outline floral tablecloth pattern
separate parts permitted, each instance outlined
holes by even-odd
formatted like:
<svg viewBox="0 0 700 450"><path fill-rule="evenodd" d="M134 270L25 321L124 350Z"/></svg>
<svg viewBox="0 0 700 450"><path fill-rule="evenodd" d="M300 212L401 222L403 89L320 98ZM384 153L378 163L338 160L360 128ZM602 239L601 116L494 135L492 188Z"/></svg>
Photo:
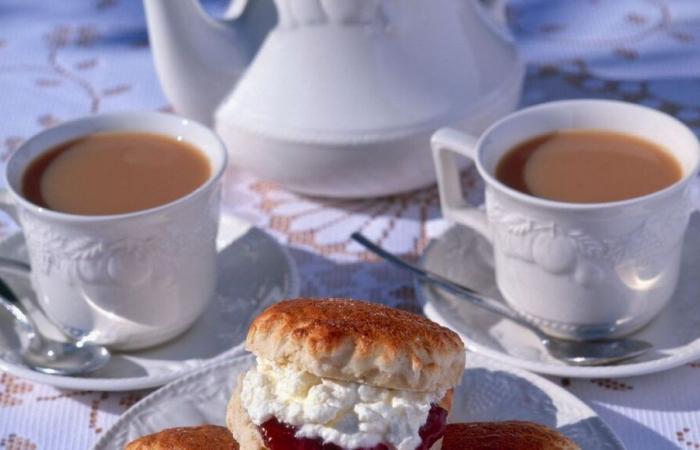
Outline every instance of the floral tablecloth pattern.
<svg viewBox="0 0 700 450"><path fill-rule="evenodd" d="M588 97L624 99L670 112L700 133L700 0L482 0L501 15L495 20L512 33L529 65L522 105L556 99ZM128 110L171 110L159 87L152 62L140 0L0 0L0 159L2 163L28 137L44 128L87 114ZM309 199L293 194L276 185L230 169L225 184L224 213L238 215L263 228L288 246L303 276L303 295L344 296L374 299L415 311L417 307L410 277L373 258L347 237L359 229L394 252L416 258L430 239L445 230L434 188L382 199L349 201ZM552 379L592 406L614 429L630 449L700 448L700 362L655 375L623 379L586 380ZM0 373L0 450L87 449L107 426L147 392L110 393L60 390ZM481 197L481 185L472 169L464 173L464 186L474 201ZM212 0L204 3L215 15L225 10L225 0ZM0 222L0 236L12 232L15 228L6 218Z"/></svg>

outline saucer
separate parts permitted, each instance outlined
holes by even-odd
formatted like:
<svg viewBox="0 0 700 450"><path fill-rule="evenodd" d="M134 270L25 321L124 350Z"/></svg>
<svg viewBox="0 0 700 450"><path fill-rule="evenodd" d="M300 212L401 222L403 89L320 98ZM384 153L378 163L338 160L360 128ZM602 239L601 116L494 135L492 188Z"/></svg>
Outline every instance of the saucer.
<svg viewBox="0 0 700 450"><path fill-rule="evenodd" d="M467 368L460 383L454 392L450 422L525 420L536 422L556 429L571 438L584 450L625 450L613 432L587 405L564 389L540 377L515 368L510 368L478 355L467 354ZM199 425L205 423L224 425L226 406L238 375L249 368L254 360L251 356L239 355L226 360L214 363L168 385L139 401L102 434L91 450L122 450L130 440L170 427Z"/></svg>
<svg viewBox="0 0 700 450"><path fill-rule="evenodd" d="M43 374L32 370L23 363L17 352L17 342L0 333L0 369L21 378L61 388L104 391L118 391L151 388L163 385L215 359L243 354L243 343L250 322L265 308L282 299L298 296L300 284L296 268L289 254L267 233L236 218L222 216L217 237L218 258L217 263L218 271L216 292L205 312L188 331L173 340L155 347L139 351L115 353L107 366L89 375L81 377L69 377ZM27 261L27 253L23 234L17 233L0 242L0 256ZM33 294L27 279L3 277L20 299ZM59 337L60 333L35 308L31 314L38 326L48 337Z"/></svg>
<svg viewBox="0 0 700 450"><path fill-rule="evenodd" d="M591 367L576 367L567 365L551 357L533 333L521 326L477 307L459 297L425 283L416 280L416 292L427 316L459 333L469 350L508 364L543 374L567 377L597 378L635 376L667 370L700 358L700 251L700 216L694 215L684 238L682 266L677 288L668 306L647 326L631 336L651 343L654 347L650 352L637 358L614 365ZM469 286L494 298L503 300L496 286L491 260L492 248L486 240L467 227L453 226L439 238L432 241L422 256L421 263L423 267Z"/></svg>

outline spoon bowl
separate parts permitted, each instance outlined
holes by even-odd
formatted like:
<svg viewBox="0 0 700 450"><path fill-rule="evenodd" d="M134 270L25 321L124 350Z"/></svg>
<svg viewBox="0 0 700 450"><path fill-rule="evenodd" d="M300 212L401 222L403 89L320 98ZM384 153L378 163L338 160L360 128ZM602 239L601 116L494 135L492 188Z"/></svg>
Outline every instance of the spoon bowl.
<svg viewBox="0 0 700 450"><path fill-rule="evenodd" d="M653 346L648 342L629 338L608 340L574 341L554 338L547 336L538 336L550 355L557 359L574 366L585 366L610 365L640 356L650 350Z"/></svg>
<svg viewBox="0 0 700 450"><path fill-rule="evenodd" d="M61 342L47 338L40 333L23 309L19 300L11 300L0 294L0 331L4 331L0 338L12 340L18 355L29 367L36 371L52 375L75 376L84 375L95 371L105 366L111 358L111 354L105 347L82 341ZM0 272L13 275L28 276L30 272L29 266L22 262L0 258Z"/></svg>
<svg viewBox="0 0 700 450"><path fill-rule="evenodd" d="M386 261L406 270L426 281L438 286L457 295L475 305L493 313L511 320L527 328L534 333L545 347L551 356L567 364L577 366L596 366L613 364L640 356L653 347L649 342L629 338L584 340L576 341L557 338L548 335L536 325L527 320L517 312L501 302L491 299L472 289L408 262L376 245L360 233L353 233L351 238Z"/></svg>
<svg viewBox="0 0 700 450"><path fill-rule="evenodd" d="M25 363L37 371L52 375L73 376L91 373L103 367L109 362L111 355L105 347L84 343L62 342L42 340L40 344L24 350L22 356Z"/></svg>

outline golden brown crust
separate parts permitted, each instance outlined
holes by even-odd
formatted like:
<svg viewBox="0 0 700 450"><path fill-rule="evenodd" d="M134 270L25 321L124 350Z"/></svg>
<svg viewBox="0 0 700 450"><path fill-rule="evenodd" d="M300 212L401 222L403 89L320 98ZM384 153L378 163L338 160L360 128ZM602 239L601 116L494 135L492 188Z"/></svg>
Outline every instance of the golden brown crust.
<svg viewBox="0 0 700 450"><path fill-rule="evenodd" d="M244 374L241 374L238 379L232 396L228 404L226 414L226 423L228 428L235 439L239 442L241 450L265 450L266 448L257 428L252 422L242 406L240 396Z"/></svg>
<svg viewBox="0 0 700 450"><path fill-rule="evenodd" d="M358 382L386 388L431 392L448 389L458 384L465 366L465 353L463 345L457 334L423 317L404 311L373 303L344 299L297 299L283 301L269 308L256 318L250 328L245 346L258 356L280 365L292 364L320 377Z"/></svg>
<svg viewBox="0 0 700 450"><path fill-rule="evenodd" d="M194 427L182 427L166 429L156 433L141 437L126 445L125 450L238 450L239 446L229 431L225 427L210 425L203 425Z"/></svg>
<svg viewBox="0 0 700 450"><path fill-rule="evenodd" d="M442 450L488 450L497 449L520 450L581 450L578 446L562 434L545 426L530 422L518 421L508 421L504 422L482 422L449 424L443 439Z"/></svg>

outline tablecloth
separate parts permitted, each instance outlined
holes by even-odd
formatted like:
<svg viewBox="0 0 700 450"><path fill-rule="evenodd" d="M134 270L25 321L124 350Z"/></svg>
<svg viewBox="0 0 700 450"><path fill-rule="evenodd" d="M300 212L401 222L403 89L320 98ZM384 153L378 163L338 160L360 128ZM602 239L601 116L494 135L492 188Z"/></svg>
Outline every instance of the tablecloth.
<svg viewBox="0 0 700 450"><path fill-rule="evenodd" d="M497 25L509 28L529 65L522 103L526 105L554 99L586 97L614 98L642 103L671 113L700 133L700 0L483 0L502 16ZM0 0L0 162L4 163L13 150L34 133L71 118L110 111L135 110L171 110L158 85L151 58L141 2L134 0ZM393 251L410 257L419 254L429 240L445 229L434 188L377 200L339 201L304 198L250 175L231 169L225 183L224 211L241 217L267 230L289 248L303 276L303 295L346 296L374 299L409 309L417 308L411 277L375 260L347 239L352 231L360 230ZM551 378L594 408L631 449L700 448L700 361L655 375L623 379L577 380ZM60 390L0 373L0 450L86 449L118 416L148 392L110 393ZM479 198L481 185L472 170L466 174L470 195ZM225 0L210 0L205 6L217 15L226 9ZM5 236L15 228L4 219L0 224L0 233Z"/></svg>

